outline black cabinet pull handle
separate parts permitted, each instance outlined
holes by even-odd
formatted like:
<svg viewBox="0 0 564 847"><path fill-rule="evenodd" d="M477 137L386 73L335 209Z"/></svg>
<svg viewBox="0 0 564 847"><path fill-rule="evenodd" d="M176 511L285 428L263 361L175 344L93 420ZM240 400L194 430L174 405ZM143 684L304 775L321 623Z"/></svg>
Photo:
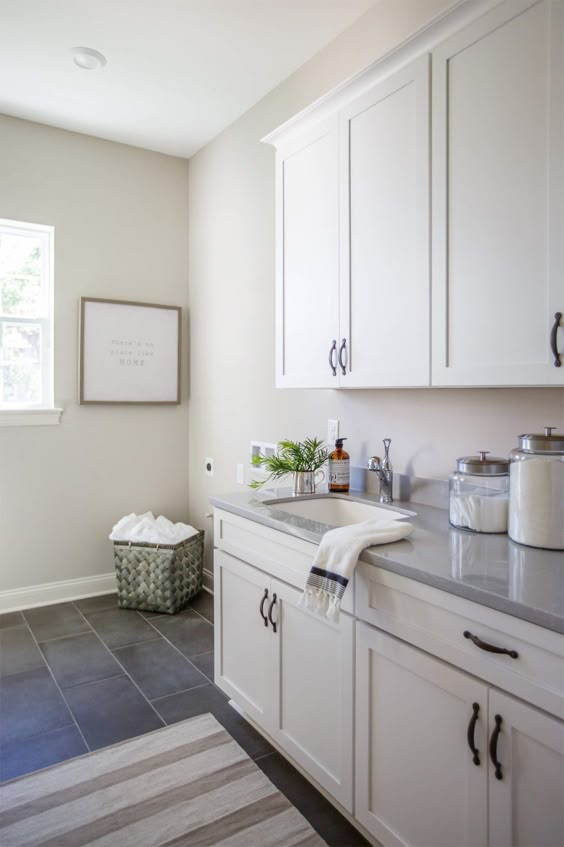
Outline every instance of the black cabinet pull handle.
<svg viewBox="0 0 564 847"><path fill-rule="evenodd" d="M267 617L264 613L264 604L268 597L268 589L265 588L263 596L260 603L259 610L260 615L264 623L264 627L268 627L268 621Z"/></svg>
<svg viewBox="0 0 564 847"><path fill-rule="evenodd" d="M347 353L346 344L346 340L347 339L343 338L341 344L339 351L339 363L341 370L342 375L346 375L346 367L348 363L348 355L346 361L344 361L344 358Z"/></svg>
<svg viewBox="0 0 564 847"><path fill-rule="evenodd" d="M467 739L469 747L473 755L473 763L478 767L480 764L479 752L475 745L475 729L478 717L480 706L476 702L472 704L473 714L468 725L467 734Z"/></svg>
<svg viewBox="0 0 564 847"><path fill-rule="evenodd" d="M497 744L499 735L501 731L502 718L499 714L495 716L495 726L491 736L489 748L490 757L495 769L495 775L498 780L502 780L503 776L501 763L497 760Z"/></svg>
<svg viewBox="0 0 564 847"><path fill-rule="evenodd" d="M498 654L508 654L512 659L517 659L519 655L517 651L504 648L497 647L481 640L478 636L472 634L470 631L466 630L463 634L465 638L470 639L476 646L485 651Z"/></svg>
<svg viewBox="0 0 564 847"><path fill-rule="evenodd" d="M332 371L333 376L337 376L337 367L334 360L334 354L336 354L336 350L337 344L336 340L333 340L332 345L331 345L328 358L330 367Z"/></svg>
<svg viewBox="0 0 564 847"><path fill-rule="evenodd" d="M270 604L268 610L268 618L273 628L273 632L276 633L277 631L277 626L276 622L272 618L272 613L273 609L277 602L277 597L276 593L274 593Z"/></svg>
<svg viewBox="0 0 564 847"><path fill-rule="evenodd" d="M550 333L550 343L551 351L554 357L554 367L561 367L562 363L560 354L558 348L557 338L558 330L562 316L562 312L556 312L554 316L555 320Z"/></svg>

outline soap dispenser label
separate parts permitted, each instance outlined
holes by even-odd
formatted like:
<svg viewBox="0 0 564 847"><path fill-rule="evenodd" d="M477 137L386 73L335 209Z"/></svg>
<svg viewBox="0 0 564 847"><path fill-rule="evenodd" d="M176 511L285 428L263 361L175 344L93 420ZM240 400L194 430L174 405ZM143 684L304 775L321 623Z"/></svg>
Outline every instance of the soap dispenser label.
<svg viewBox="0 0 564 847"><path fill-rule="evenodd" d="M332 461L329 462L329 483L337 485L348 485L350 478L350 459L342 459L344 460Z"/></svg>

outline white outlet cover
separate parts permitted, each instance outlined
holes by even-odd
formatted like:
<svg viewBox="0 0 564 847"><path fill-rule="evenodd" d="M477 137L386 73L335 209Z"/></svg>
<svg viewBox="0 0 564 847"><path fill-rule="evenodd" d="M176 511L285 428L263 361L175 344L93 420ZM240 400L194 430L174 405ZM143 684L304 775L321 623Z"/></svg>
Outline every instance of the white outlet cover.
<svg viewBox="0 0 564 847"><path fill-rule="evenodd" d="M335 420L329 419L327 423L328 424L327 433L327 444L330 448L333 446L340 433L339 432L340 424L339 420Z"/></svg>

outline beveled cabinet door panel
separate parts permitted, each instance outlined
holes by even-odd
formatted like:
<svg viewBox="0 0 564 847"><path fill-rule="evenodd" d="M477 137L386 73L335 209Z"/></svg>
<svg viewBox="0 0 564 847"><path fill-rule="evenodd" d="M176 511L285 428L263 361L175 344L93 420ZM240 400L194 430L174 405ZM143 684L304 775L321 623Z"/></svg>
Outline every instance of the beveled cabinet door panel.
<svg viewBox="0 0 564 847"><path fill-rule="evenodd" d="M339 379L337 368L339 264L338 123L336 117L311 130L285 142L277 149L276 170L277 257L276 314L277 352L276 387L338 387Z"/></svg>
<svg viewBox="0 0 564 847"><path fill-rule="evenodd" d="M341 387L427 386L429 382L429 326L430 300L429 259L429 56L425 55L378 84L367 93L355 100L340 113L341 197L341 336L348 341L348 361L345 374L341 374Z"/></svg>
<svg viewBox="0 0 564 847"><path fill-rule="evenodd" d="M563 0L509 0L444 42L433 53L433 248L432 381L433 385L564 385L564 363L564 320L556 327L555 313L564 311L563 41ZM563 355L554 353L556 345Z"/></svg>
<svg viewBox="0 0 564 847"><path fill-rule="evenodd" d="M356 622L356 709L355 814L359 821L386 847L487 847L487 685L368 625ZM477 753L477 765L469 745L469 737Z"/></svg>

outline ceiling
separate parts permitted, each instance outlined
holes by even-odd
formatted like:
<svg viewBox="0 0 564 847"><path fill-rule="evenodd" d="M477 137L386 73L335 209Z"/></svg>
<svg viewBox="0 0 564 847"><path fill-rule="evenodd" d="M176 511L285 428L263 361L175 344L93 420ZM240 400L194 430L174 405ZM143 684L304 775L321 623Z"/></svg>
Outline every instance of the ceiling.
<svg viewBox="0 0 564 847"><path fill-rule="evenodd" d="M0 0L0 112L10 115L188 158L340 33L374 4L375 0ZM77 45L93 48L107 56L106 67L88 72L74 66L69 50Z"/></svg>

